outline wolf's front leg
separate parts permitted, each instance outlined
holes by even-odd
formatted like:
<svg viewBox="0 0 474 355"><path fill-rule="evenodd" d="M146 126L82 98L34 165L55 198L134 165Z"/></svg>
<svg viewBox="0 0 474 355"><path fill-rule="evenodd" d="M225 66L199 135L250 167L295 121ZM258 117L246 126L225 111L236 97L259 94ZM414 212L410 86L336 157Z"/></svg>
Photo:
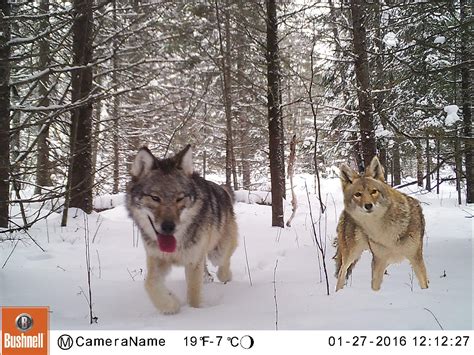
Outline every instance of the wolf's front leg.
<svg viewBox="0 0 474 355"><path fill-rule="evenodd" d="M147 274L145 282L145 288L152 302L158 310L164 314L173 314L178 312L180 308L179 300L168 290L164 284L165 278L171 267L171 264L154 257L147 256Z"/></svg>
<svg viewBox="0 0 474 355"><path fill-rule="evenodd" d="M204 263L205 263L204 259L196 263L190 263L185 266L185 273L187 285L187 296L189 305L196 308L200 307L201 303L201 291L203 282L204 270Z"/></svg>

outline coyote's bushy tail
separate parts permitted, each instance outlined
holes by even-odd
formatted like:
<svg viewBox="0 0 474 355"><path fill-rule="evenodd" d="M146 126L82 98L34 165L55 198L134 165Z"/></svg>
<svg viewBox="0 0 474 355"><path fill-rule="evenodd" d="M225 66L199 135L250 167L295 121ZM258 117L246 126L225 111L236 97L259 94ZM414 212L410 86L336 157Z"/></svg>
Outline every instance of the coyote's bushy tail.
<svg viewBox="0 0 474 355"><path fill-rule="evenodd" d="M338 247L338 241L336 237L333 242L333 245L336 249L336 253L333 257L333 258L335 261L336 266L335 271L335 276L337 279L342 263L342 255Z"/></svg>
<svg viewBox="0 0 474 355"><path fill-rule="evenodd" d="M333 245L336 249L336 254L332 257L335 261L336 266L335 271L335 277L337 278L339 274L340 269L342 265L342 254L339 249L338 244L338 240L336 237L333 242ZM359 259L356 259L349 267L346 274L346 280L348 279L352 272L352 271Z"/></svg>

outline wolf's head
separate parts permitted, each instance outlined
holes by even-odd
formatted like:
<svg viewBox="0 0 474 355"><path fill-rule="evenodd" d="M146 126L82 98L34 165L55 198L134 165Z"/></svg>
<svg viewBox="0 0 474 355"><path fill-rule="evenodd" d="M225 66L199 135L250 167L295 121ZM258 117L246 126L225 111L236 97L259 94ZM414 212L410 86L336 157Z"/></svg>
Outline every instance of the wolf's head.
<svg viewBox="0 0 474 355"><path fill-rule="evenodd" d="M142 229L146 243L152 243L155 238L161 251L170 253L176 251L177 239L181 234L183 216L193 204L197 193L192 182L193 167L191 146L187 145L184 149L171 158L163 159L157 159L146 146L140 149L133 163L131 170L132 179L128 188L128 207L132 216Z"/></svg>
<svg viewBox="0 0 474 355"><path fill-rule="evenodd" d="M350 213L357 213L370 214L376 212L382 212L386 210L390 202L388 196L390 187L385 183L384 176L384 170L377 157L374 157L364 173L361 175L351 168L344 164L340 168L340 176L344 197L344 201L345 209Z"/></svg>

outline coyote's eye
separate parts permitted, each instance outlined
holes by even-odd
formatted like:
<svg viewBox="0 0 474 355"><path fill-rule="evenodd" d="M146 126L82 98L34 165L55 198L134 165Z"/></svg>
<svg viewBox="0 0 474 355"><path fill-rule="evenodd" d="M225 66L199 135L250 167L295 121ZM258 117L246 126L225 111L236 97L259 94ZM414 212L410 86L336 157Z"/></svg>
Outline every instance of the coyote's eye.
<svg viewBox="0 0 474 355"><path fill-rule="evenodd" d="M374 189L371 191L372 196L373 195L374 195L378 193L378 190Z"/></svg>
<svg viewBox="0 0 474 355"><path fill-rule="evenodd" d="M357 192L353 195L357 198L358 198L362 196L362 193L361 192Z"/></svg>
<svg viewBox="0 0 474 355"><path fill-rule="evenodd" d="M156 202L161 202L161 198L155 195L147 195L150 197Z"/></svg>

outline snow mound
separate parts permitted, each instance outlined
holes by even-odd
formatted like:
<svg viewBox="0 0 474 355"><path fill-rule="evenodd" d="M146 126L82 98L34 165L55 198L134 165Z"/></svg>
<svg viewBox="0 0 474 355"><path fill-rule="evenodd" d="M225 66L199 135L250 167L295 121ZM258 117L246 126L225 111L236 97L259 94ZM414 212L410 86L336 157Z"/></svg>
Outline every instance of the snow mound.
<svg viewBox="0 0 474 355"><path fill-rule="evenodd" d="M398 43L398 40L395 33L391 32L389 32L384 36L383 41L386 45L389 48L396 47Z"/></svg>
<svg viewBox="0 0 474 355"><path fill-rule="evenodd" d="M447 114L445 121L446 125L451 125L455 123L460 120L459 116L457 114L459 107L456 105L449 105L444 107L444 110Z"/></svg>

